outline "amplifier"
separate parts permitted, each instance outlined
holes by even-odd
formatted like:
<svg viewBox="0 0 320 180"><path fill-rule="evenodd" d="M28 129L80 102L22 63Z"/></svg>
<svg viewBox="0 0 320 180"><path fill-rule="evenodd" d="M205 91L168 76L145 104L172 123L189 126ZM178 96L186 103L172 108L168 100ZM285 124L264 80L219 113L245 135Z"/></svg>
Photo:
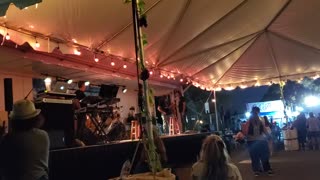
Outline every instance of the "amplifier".
<svg viewBox="0 0 320 180"><path fill-rule="evenodd" d="M43 98L43 100L35 103L36 108L41 109L41 113L44 117L45 118L45 122L43 128L45 130L49 133L50 140L54 140L54 142L51 142L51 149L57 148L59 148L55 146L61 146L57 144L64 144L68 146L72 144L74 137L74 112L73 107L72 100L51 99L47 98ZM60 134L60 135L63 134L63 137L55 137Z"/></svg>

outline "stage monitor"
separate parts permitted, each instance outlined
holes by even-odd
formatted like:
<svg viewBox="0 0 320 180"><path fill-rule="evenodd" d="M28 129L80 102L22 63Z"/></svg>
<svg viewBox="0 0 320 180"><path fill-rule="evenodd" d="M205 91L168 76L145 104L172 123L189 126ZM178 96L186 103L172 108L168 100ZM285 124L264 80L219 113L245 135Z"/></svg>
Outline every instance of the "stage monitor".
<svg viewBox="0 0 320 180"><path fill-rule="evenodd" d="M115 85L101 85L100 92L99 91L99 96L103 98L115 98L117 95L119 87Z"/></svg>

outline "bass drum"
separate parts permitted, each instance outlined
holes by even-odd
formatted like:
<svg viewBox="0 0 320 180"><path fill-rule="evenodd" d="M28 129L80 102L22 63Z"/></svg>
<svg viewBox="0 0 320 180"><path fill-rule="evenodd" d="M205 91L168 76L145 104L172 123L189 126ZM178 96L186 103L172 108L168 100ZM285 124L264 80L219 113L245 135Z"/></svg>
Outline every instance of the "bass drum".
<svg viewBox="0 0 320 180"><path fill-rule="evenodd" d="M113 141L122 140L126 139L126 134L125 125L121 122L118 120L116 120L112 122L108 128L106 132L107 136L107 141Z"/></svg>

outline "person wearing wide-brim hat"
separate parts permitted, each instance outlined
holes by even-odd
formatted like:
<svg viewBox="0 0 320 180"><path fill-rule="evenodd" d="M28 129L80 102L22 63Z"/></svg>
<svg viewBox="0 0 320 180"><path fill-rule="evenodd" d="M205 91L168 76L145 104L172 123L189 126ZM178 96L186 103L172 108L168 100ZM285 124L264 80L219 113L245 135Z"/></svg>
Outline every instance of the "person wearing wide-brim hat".
<svg viewBox="0 0 320 180"><path fill-rule="evenodd" d="M4 179L9 180L44 180L48 179L48 169L49 147L49 138L47 133L43 130L39 129L43 123L43 119L40 114L41 110L40 109L36 109L32 101L23 99L25 100L20 100L14 103L13 110L10 114L9 117L12 123L12 131L5 136L0 146L0 155L1 157L0 166Z"/></svg>

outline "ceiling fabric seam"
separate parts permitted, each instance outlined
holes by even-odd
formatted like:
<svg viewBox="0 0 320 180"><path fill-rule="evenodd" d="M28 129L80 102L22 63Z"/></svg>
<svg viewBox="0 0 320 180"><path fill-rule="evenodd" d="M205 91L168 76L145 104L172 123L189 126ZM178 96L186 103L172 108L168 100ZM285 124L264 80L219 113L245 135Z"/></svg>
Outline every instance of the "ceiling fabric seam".
<svg viewBox="0 0 320 180"><path fill-rule="evenodd" d="M269 30L267 31L274 35L284 40L287 40L291 42L299 45L302 46L309 48L318 52L320 51L320 49L317 48L312 46L299 41L294 39L291 39L291 38L277 32L271 31Z"/></svg>
<svg viewBox="0 0 320 180"><path fill-rule="evenodd" d="M255 32L244 36L236 39L234 39L230 41L214 46L198 52L192 54L187 56L185 56L174 61L170 62L168 62L162 65L162 66L166 66L177 62L182 61L187 58L196 56L204 53L208 51L214 50L220 47L233 43L246 38L260 33L264 31L257 31L259 32Z"/></svg>
<svg viewBox="0 0 320 180"><path fill-rule="evenodd" d="M293 0L288 0L284 5L277 13L272 19L266 27L265 29L268 30L270 26L274 23L275 19L276 21L278 17L282 14L292 1Z"/></svg>
<svg viewBox="0 0 320 180"><path fill-rule="evenodd" d="M268 32L264 33L266 34L266 38L268 43L268 47L271 54L270 54L272 59L277 71L279 78L280 81L281 79L281 74L279 68L278 62L275 55L274 48L273 48L271 40L270 40Z"/></svg>
<svg viewBox="0 0 320 180"><path fill-rule="evenodd" d="M245 42L241 45L230 52L224 56L220 58L215 62L204 68L193 74L192 76L194 76L209 68L210 68L216 64L223 60L231 54L238 50L254 39L260 34L258 34L256 35L248 40L248 41Z"/></svg>
<svg viewBox="0 0 320 180"><path fill-rule="evenodd" d="M180 12L176 21L171 28L167 33L165 41L160 48L160 52L159 50L157 57L158 56L156 59L156 64L157 64L159 60L161 55L170 39L170 35L171 35L176 32L177 28L175 27L179 26L188 9L190 5L192 0L188 0L185 5L181 12Z"/></svg>
<svg viewBox="0 0 320 180"><path fill-rule="evenodd" d="M183 50L186 47L191 43L197 39L203 34L221 22L230 15L237 10L243 6L249 0L244 0L238 5L232 9L230 11L220 18L215 22L208 27L204 30L202 31L186 43L176 50L170 55L166 58L160 63L157 65L160 66L166 62L172 57L176 54Z"/></svg>
<svg viewBox="0 0 320 180"><path fill-rule="evenodd" d="M256 35L254 40L251 44L240 56L230 67L230 68L227 69L214 84L215 87L220 81L232 68L241 58L249 49L253 47L253 45L257 40L263 33L260 34L257 35L257 37ZM245 43L246 44L249 42Z"/></svg>
<svg viewBox="0 0 320 180"><path fill-rule="evenodd" d="M105 38L101 43L97 45L94 49L99 49L103 48L103 47L114 39L127 29L134 23L131 22L129 23L111 36L110 38ZM145 11L145 15L147 13L157 6L162 0L159 0L153 4L150 8Z"/></svg>

